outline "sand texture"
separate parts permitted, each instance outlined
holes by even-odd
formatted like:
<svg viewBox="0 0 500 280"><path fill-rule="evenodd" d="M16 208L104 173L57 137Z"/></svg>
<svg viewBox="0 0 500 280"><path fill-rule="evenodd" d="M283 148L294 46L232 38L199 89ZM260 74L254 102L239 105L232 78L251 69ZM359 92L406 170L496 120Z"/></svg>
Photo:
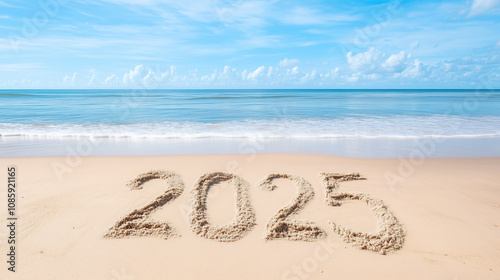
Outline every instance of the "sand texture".
<svg viewBox="0 0 500 280"><path fill-rule="evenodd" d="M190 226L191 230L200 236L222 242L231 242L239 240L249 232L255 225L255 215L250 202L249 193L249 183L235 175L221 172L214 172L202 175L195 185L192 192L191 211L189 214ZM224 181L230 181L235 190L236 210L236 217L230 224L219 226L211 224L208 219L207 214L207 197L211 186Z"/></svg>
<svg viewBox="0 0 500 280"><path fill-rule="evenodd" d="M377 220L378 224L377 232L373 233L365 233L353 230L333 222L329 221L331 228L342 237L345 242L353 245L358 248L377 252L384 255L386 252L398 250L402 248L404 242L405 232L402 226L391 211L387 207L382 200L373 197L365 193L346 193L344 192L336 193L339 188L339 183L354 180L366 180L366 178L361 177L359 173L344 174L334 173L320 173L325 187L326 199L326 204L332 206L341 206L343 202L351 200L359 200L365 202L370 208Z"/></svg>
<svg viewBox="0 0 500 280"><path fill-rule="evenodd" d="M297 192L290 203L279 210L277 214L272 217L266 226L266 232L265 239L269 240L278 239L283 239L299 241L309 241L311 242L326 237L326 232L319 227L314 222L308 221L303 221L291 219L290 216L298 214L300 210L304 208L307 203L314 197L314 190L309 182L308 182L303 178L288 174L270 174L258 184L261 189L272 191L278 187L272 182L274 179L285 178L291 180L297 188Z"/></svg>
<svg viewBox="0 0 500 280"><path fill-rule="evenodd" d="M160 170L156 170L140 174L134 179L128 182L127 185L131 190L138 190L142 189L142 185L152 179L161 179L167 182L167 190L161 195L142 208L135 210L115 223L104 236L106 238L118 238L144 236L160 236L166 239L173 236L180 236L167 222L148 221L148 216L170 201L180 196L184 189L184 183L178 174L172 172Z"/></svg>
<svg viewBox="0 0 500 280"><path fill-rule="evenodd" d="M440 159L426 159L411 169L399 159L359 159L312 155L274 154L270 155L209 155L138 157L85 157L65 170L65 174L57 174L53 167L69 163L66 157L20 158L0 158L4 171L0 173L0 183L5 186L7 179L7 167L15 164L17 177L16 273L8 271L7 254L9 250L6 206L7 190L0 187L0 216L3 220L0 232L0 279L105 279L109 280L172 279L265 279L288 280L325 279L500 279L500 158ZM396 184L392 184L394 176L399 176Z"/></svg>

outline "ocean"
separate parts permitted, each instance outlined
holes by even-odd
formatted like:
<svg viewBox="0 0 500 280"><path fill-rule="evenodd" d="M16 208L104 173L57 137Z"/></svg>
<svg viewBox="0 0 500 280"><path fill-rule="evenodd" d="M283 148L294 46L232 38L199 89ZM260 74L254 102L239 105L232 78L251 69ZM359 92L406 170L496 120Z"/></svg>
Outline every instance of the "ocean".
<svg viewBox="0 0 500 280"><path fill-rule="evenodd" d="M99 140L105 139L162 140L173 140L177 143L182 140L229 141L254 138L274 140L281 139L290 142L305 140L318 140L322 143L348 139L386 139L392 141L400 139L419 139L431 137L452 138L496 138L500 136L500 90L309 90L298 89L288 90L150 90L138 89L107 90L0 90L0 136L4 145L2 155L10 155L6 144L16 141L55 140L79 139L86 137Z"/></svg>
<svg viewBox="0 0 500 280"><path fill-rule="evenodd" d="M0 133L1 137L16 136L65 137L72 136L159 138L219 138L248 137L255 134L272 138L334 138L357 137L423 137L427 136L470 137L500 136L500 91L450 90L151 90L0 90Z"/></svg>

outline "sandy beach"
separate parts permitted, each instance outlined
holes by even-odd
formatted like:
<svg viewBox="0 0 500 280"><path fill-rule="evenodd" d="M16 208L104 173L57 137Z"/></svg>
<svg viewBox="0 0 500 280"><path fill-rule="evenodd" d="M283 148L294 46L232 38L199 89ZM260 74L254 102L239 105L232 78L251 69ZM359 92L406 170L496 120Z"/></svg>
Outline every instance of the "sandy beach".
<svg viewBox="0 0 500 280"><path fill-rule="evenodd" d="M500 279L500 15L500 0L434 1L309 1L213 0L209 1L121 0L72 1L0 1L0 228L0 280L309 280L324 279L437 280Z"/></svg>
<svg viewBox="0 0 500 280"><path fill-rule="evenodd" d="M257 155L198 155L145 157L84 157L77 160L61 157L19 158L1 158L1 183L6 186L8 178L7 167L16 167L17 214L16 235L16 273L9 273L6 253L9 249L6 242L0 243L3 258L0 279L305 279L498 279L500 275L500 187L499 158L426 159L407 170L400 159L359 159L312 155L279 154ZM380 219L364 201L326 197L327 186L320 173L358 173L367 180L338 181L338 189L330 188L330 192L364 194L385 204L377 210L392 214L402 231L398 233L401 240L387 243L392 250L377 252L348 242L332 229L332 223L367 235L381 230ZM302 190L306 190L300 198L304 203L283 220L290 230L299 235L316 230L307 241L282 238L269 238L269 223ZM124 225L122 237L105 236L116 223L128 215L133 229L133 224L156 225L139 236ZM162 170L175 173L178 177L156 174L158 179L138 181L137 187L130 186L129 181L150 170ZM258 185L271 174L287 174L291 179L275 176L272 182L276 187L271 191ZM0 232L3 241L9 236L8 227L2 226ZM2 218L6 224L7 208L2 201ZM7 197L7 188L2 186L0 193L3 202ZM147 215L139 219L130 218L134 215ZM336 199L340 202L336 207L331 204ZM158 198L159 205L150 204ZM291 222L300 225L292 229ZM275 232L278 237L287 233ZM165 221L169 231L166 235Z"/></svg>

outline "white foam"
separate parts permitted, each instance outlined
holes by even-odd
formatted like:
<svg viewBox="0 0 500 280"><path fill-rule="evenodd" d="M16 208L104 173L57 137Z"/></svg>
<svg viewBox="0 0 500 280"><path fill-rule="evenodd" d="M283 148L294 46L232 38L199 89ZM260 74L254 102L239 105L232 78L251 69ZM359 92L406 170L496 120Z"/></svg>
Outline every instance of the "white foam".
<svg viewBox="0 0 500 280"><path fill-rule="evenodd" d="M31 138L55 138L80 137L103 138L163 139L226 138L275 138L280 139L287 138L310 139L333 138L396 138L451 137L459 138L470 137L491 137L500 136L500 117L466 117L439 115L433 116L405 116L361 118L313 119L290 119L233 121L214 123L188 122L174 122L127 124L24 124L0 123L0 137L7 137L21 136Z"/></svg>

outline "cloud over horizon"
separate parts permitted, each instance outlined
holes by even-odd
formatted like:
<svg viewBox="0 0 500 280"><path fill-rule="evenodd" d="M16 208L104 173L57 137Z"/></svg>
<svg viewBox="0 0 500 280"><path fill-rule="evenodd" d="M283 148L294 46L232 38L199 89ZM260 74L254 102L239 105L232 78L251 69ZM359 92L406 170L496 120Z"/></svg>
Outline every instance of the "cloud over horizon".
<svg viewBox="0 0 500 280"><path fill-rule="evenodd" d="M182 2L166 0L96 0L84 3L71 1L44 0L22 7L7 4L0 15L2 34L0 38L0 88L124 88L141 86L148 88L279 88L302 87L318 88L339 87L353 88L374 87L378 88L409 87L455 87L472 88L485 81L496 87L500 86L500 38L497 31L500 26L500 0L475 0L466 2L392 1L375 4L358 0L354 5L317 0L313 3L250 0L227 0Z"/></svg>

